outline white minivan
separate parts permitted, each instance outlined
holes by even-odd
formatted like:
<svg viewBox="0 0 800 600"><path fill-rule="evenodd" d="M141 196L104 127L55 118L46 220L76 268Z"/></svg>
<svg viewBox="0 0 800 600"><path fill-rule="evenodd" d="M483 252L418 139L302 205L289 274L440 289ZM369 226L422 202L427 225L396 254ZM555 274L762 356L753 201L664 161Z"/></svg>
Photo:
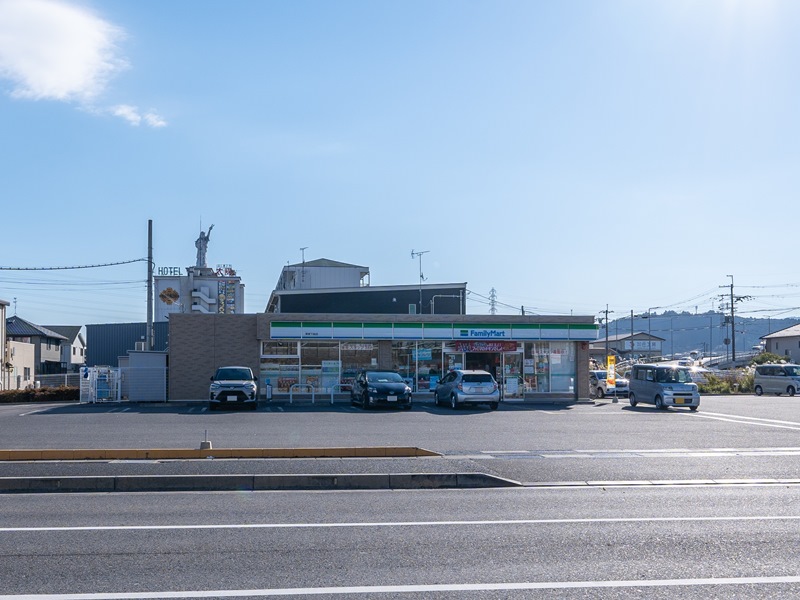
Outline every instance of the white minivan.
<svg viewBox="0 0 800 600"><path fill-rule="evenodd" d="M689 368L668 365L638 364L633 366L629 379L629 404L634 407L639 403L654 404L657 409L665 409L671 406L689 407L693 412L699 408L700 396L697 384L693 383Z"/></svg>
<svg viewBox="0 0 800 600"><path fill-rule="evenodd" d="M778 395L785 393L790 396L793 396L800 391L800 366L793 364L765 364L756 366L754 376L754 391L756 395L760 396L764 393L774 393Z"/></svg>

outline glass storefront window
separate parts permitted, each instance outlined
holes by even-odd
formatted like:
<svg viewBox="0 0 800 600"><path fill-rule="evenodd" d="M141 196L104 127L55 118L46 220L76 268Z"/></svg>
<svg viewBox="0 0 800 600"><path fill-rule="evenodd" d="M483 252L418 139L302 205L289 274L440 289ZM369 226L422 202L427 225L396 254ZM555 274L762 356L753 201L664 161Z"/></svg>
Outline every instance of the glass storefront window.
<svg viewBox="0 0 800 600"><path fill-rule="evenodd" d="M575 358L575 344L568 342L550 342L551 390L554 392L574 392L575 375L576 371Z"/></svg>
<svg viewBox="0 0 800 600"><path fill-rule="evenodd" d="M341 370L340 383L344 385L352 385L359 370L378 366L378 344L370 342L342 342L340 348L341 354Z"/></svg>
<svg viewBox="0 0 800 600"><path fill-rule="evenodd" d="M325 392L330 392L335 384L339 383L340 375L339 342L301 342L301 360L300 383L312 386L316 391Z"/></svg>
<svg viewBox="0 0 800 600"><path fill-rule="evenodd" d="M299 356L298 342L292 341L262 341L261 346L261 356Z"/></svg>
<svg viewBox="0 0 800 600"><path fill-rule="evenodd" d="M524 344L524 357L523 361L524 381L525 392L532 393L547 393L551 391L550 386L550 342L533 342Z"/></svg>

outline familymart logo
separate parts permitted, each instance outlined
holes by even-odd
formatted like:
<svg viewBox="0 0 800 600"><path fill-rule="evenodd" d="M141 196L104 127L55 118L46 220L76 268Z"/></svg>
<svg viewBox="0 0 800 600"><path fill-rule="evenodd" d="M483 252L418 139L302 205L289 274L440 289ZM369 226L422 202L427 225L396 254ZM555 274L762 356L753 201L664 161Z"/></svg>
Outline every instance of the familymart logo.
<svg viewBox="0 0 800 600"><path fill-rule="evenodd" d="M506 338L508 333L504 330L492 329L460 329L459 337L466 338L478 338L487 339Z"/></svg>

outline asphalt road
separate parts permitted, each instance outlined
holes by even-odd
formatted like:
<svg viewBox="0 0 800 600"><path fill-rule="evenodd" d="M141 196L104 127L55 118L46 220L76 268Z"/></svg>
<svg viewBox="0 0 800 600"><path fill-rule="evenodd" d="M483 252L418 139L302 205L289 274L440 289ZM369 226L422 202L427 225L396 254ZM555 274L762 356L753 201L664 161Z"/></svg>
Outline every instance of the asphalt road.
<svg viewBox="0 0 800 600"><path fill-rule="evenodd" d="M206 434L216 447L416 446L442 453L445 458L389 459L312 459L168 461L90 461L75 463L0 463L0 476L240 473L375 473L398 472L484 472L528 484L574 481L630 481L766 479L800 480L800 399L784 397L725 396L704 398L699 412L682 409L658 411L651 407L632 408L623 402L555 408L505 404L498 410L451 410L420 403L411 411L366 411L346 405L308 404L262 406L258 412L204 412L204 406L178 405L109 405L0 405L0 448L197 448Z"/></svg>
<svg viewBox="0 0 800 600"><path fill-rule="evenodd" d="M418 404L412 412L363 411L344 405L269 405L254 413L207 413L199 406L0 406L0 448L131 447L197 447L206 430L216 446L246 447L414 445L441 452L443 456L406 459L317 459L36 462L0 463L0 476L99 474L485 472L515 479L528 487L478 490L400 490L294 492L26 494L0 495L0 599L75 600L79 599L280 597L363 598L800 598L800 569L795 558L800 541L800 412L795 398L710 397L697 413L607 403L563 408L504 405L497 411L447 409Z"/></svg>
<svg viewBox="0 0 800 600"><path fill-rule="evenodd" d="M4 497L0 529L0 562L3 574L0 598L61 600L85 598L229 598L233 597L412 598L791 598L800 597L800 570L795 559L800 540L800 497L796 486L671 487L459 490L340 492L294 492L24 495Z"/></svg>

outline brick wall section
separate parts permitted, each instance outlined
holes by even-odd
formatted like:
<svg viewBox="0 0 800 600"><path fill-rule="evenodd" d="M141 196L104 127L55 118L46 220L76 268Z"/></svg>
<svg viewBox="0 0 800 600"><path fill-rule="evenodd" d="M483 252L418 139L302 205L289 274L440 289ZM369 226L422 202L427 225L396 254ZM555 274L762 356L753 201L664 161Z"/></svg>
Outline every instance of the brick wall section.
<svg viewBox="0 0 800 600"><path fill-rule="evenodd" d="M218 366L236 365L249 366L257 376L260 363L260 348L256 333L256 314L235 315L173 314L170 318L170 328L169 399L174 400L190 400L207 399L210 378Z"/></svg>

